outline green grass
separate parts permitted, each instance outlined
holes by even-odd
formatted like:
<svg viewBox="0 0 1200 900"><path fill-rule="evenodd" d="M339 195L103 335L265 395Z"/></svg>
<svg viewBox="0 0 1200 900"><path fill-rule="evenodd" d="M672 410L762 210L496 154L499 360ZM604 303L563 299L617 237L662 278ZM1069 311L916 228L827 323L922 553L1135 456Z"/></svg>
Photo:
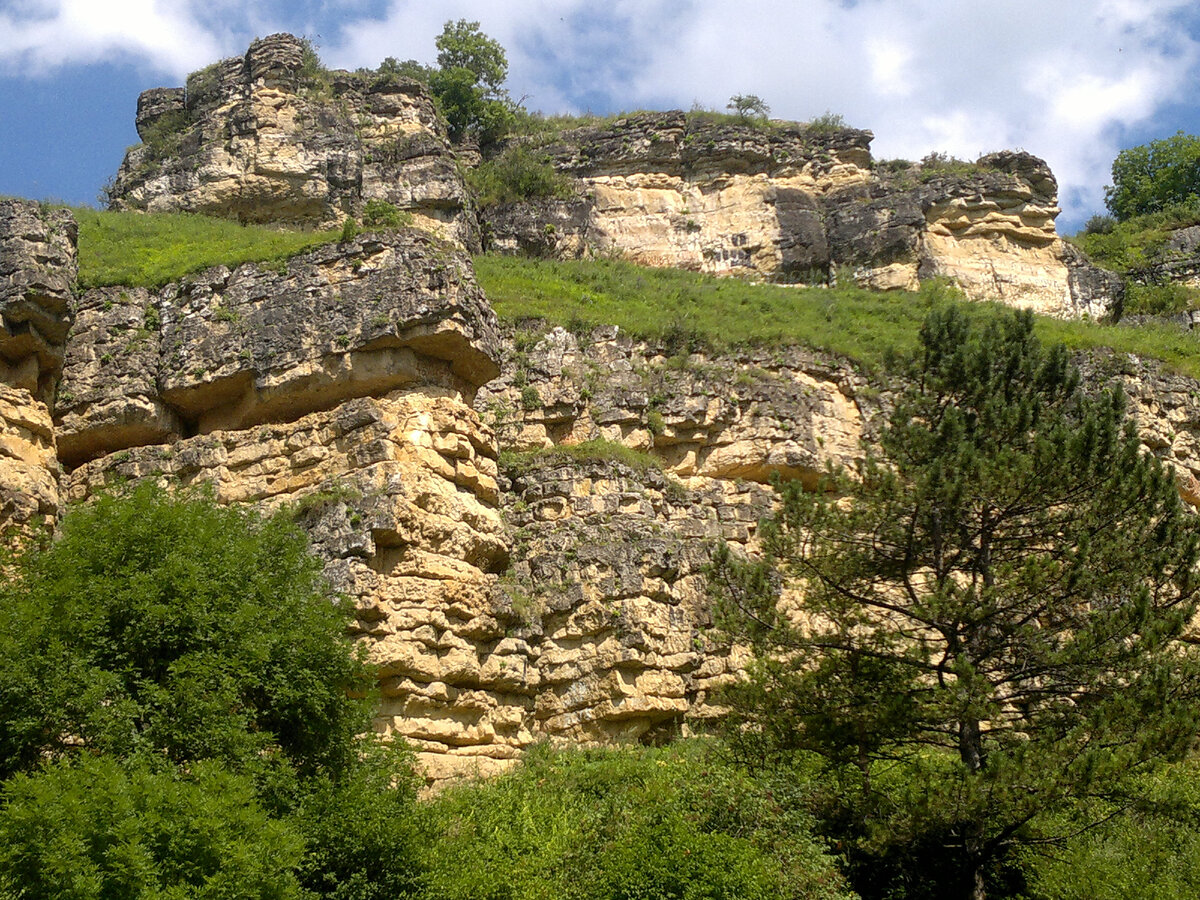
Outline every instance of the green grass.
<svg viewBox="0 0 1200 900"><path fill-rule="evenodd" d="M573 462L578 463L601 462L616 462L640 472L652 469L662 470L662 461L651 455L602 438L598 438L570 445L562 445L526 452L501 451L500 465L508 474L517 475L526 473L544 462Z"/></svg>
<svg viewBox="0 0 1200 900"><path fill-rule="evenodd" d="M1095 263L1121 273L1126 273L1163 261L1167 257L1166 244L1173 230L1200 224L1200 205L1186 202L1159 212L1134 217L1122 222L1114 222L1104 230L1090 233L1083 231L1071 238Z"/></svg>
<svg viewBox="0 0 1200 900"><path fill-rule="evenodd" d="M298 253L337 238L341 231L287 231L256 226L244 226L228 220L178 213L151 214L101 211L88 208L74 208L73 212L79 224L79 286L84 289L107 285L154 288L194 272L216 265L236 266L249 261L268 265L277 264Z"/></svg>
<svg viewBox="0 0 1200 900"><path fill-rule="evenodd" d="M876 292L855 288L798 288L759 284L670 269L651 269L616 260L554 261L483 255L474 260L479 281L501 317L511 322L533 317L577 331L601 325L616 325L637 338L666 342L672 352L691 349L728 350L742 346L769 347L800 345L842 356L870 371L883 367L892 353L915 349L920 326L934 304L955 301L959 294L940 282L925 283L920 292ZM1190 333L1169 325L1124 326L1038 317L1037 332L1043 341L1060 342L1075 350L1107 349L1160 360L1171 370L1200 379L1200 341ZM972 302L968 307L973 315L994 316L1007 309L997 304Z"/></svg>

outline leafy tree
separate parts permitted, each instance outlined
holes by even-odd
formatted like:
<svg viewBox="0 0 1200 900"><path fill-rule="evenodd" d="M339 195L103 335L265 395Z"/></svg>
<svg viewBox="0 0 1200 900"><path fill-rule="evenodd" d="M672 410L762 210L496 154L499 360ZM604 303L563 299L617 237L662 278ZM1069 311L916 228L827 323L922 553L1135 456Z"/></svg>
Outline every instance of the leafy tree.
<svg viewBox="0 0 1200 900"><path fill-rule="evenodd" d="M148 483L122 497L106 496L71 511L63 521L61 540L22 561L0 597L0 777L82 749L128 757L145 752L182 763L213 757L243 770L281 763L303 775L344 770L355 761L355 735L366 728L366 708L346 692L365 693L371 679L345 634L348 610L331 599L301 532L283 516L264 519L241 507L221 507L204 497L172 498Z"/></svg>
<svg viewBox="0 0 1200 900"><path fill-rule="evenodd" d="M220 900L282 900L301 896L292 870L300 858L302 839L288 823L270 819L256 800L250 779L232 774L213 761L196 762L186 774L141 763L127 770L112 758L83 756L71 764L60 762L35 775L18 775L4 784L0 806L0 898L32 900L104 900L108 898L190 898Z"/></svg>
<svg viewBox="0 0 1200 900"><path fill-rule="evenodd" d="M1033 336L1032 315L1018 313L976 328L955 308L932 312L921 332L921 348L905 367L906 381L879 439L885 457L869 454L859 475L835 472L822 492L805 493L797 482L783 486L780 513L763 527L765 562L741 566L723 552L714 573L731 630L750 640L759 653L749 679L729 692L731 738L742 752L774 760L805 752L819 753L846 792L828 808L829 821L855 862L855 887L865 896L983 896L1021 844L1046 838L1031 827L1041 815L1083 798L1139 796L1138 775L1189 751L1200 724L1200 666L1195 649L1177 640L1196 611L1197 530L1178 498L1173 476L1154 458L1141 452L1118 389L1086 394L1062 347L1042 348ZM781 576L797 593L780 601Z"/></svg>
<svg viewBox="0 0 1200 900"><path fill-rule="evenodd" d="M1139 215L1158 212L1179 204L1194 204L1200 201L1200 137L1179 131L1176 135L1120 151L1112 165L1112 186L1106 189L1106 207L1120 222Z"/></svg>
<svg viewBox="0 0 1200 900"><path fill-rule="evenodd" d="M513 115L510 101L502 86L507 76L508 65L505 52L501 45L480 31L479 23L460 19L446 22L443 31L436 40L439 68L430 76L430 87L448 124L452 140L458 141L470 136L484 145L496 141L511 123Z"/></svg>
<svg viewBox="0 0 1200 900"><path fill-rule="evenodd" d="M442 70L461 68L470 71L476 83L494 94L501 92L503 84L507 77L508 67L506 54L502 46L481 31L479 21L446 21L442 32L435 40L438 51L437 61Z"/></svg>
<svg viewBox="0 0 1200 900"><path fill-rule="evenodd" d="M731 96L726 108L745 121L760 120L765 119L769 116L770 108L759 96L752 94L736 94Z"/></svg>

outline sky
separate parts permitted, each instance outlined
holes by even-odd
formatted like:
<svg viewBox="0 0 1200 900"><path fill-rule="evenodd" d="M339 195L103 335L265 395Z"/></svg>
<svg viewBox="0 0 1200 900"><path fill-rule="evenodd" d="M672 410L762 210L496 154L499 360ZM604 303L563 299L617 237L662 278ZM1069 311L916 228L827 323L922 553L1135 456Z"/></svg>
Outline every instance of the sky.
<svg viewBox="0 0 1200 900"><path fill-rule="evenodd" d="M510 94L535 111L607 114L632 109L723 108L733 94L758 94L776 117L803 121L830 112L874 133L874 157L919 159L932 151L970 159L1002 148L1023 149L1049 161L1060 183L1060 233L1072 233L1102 207L1112 161L1118 150L1183 131L1200 133L1200 5L1190 0L738 0L368 0L0 0L0 194L91 204L137 136L133 125L137 94L147 88L182 84L187 73L219 58L242 54L253 39L282 30L310 37L330 67L375 67L385 56L435 62L434 40L448 19L472 19L508 50Z"/></svg>

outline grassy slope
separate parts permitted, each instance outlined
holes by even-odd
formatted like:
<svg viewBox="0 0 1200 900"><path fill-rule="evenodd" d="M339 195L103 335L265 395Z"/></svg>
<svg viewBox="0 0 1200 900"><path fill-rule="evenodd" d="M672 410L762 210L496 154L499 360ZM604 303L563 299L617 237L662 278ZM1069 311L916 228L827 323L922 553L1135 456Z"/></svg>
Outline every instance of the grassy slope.
<svg viewBox="0 0 1200 900"><path fill-rule="evenodd" d="M614 323L635 336L715 347L800 344L844 356L871 370L883 364L890 350L904 351L916 346L919 328L931 304L953 298L954 292L941 284L926 284L919 293L879 293L853 288L798 288L762 285L668 269L648 269L616 260L554 262L485 255L474 259L479 281L501 317L512 320L536 316L572 328ZM1172 370L1200 379L1200 339L1172 326L1127 327L1039 318L1037 331L1044 341L1063 343L1074 349L1106 348L1161 360ZM969 308L979 316L995 315L1004 308L994 304L970 304Z"/></svg>
<svg viewBox="0 0 1200 900"><path fill-rule="evenodd" d="M679 347L800 344L844 356L871 370L883 364L890 350L904 351L916 345L917 332L929 307L954 295L945 285L928 284L918 293L878 293L850 287L833 289L761 285L670 269L650 269L615 260L561 262L483 255L474 260L481 284L503 318L539 317L571 328L613 324L639 337L668 340ZM80 225L80 285L84 288L110 284L154 287L215 264L232 266L252 261L270 265L339 236L337 232L283 231L188 214L112 213L83 208L74 210ZM1170 326L1125 327L1041 319L1038 328L1043 339L1062 342L1077 350L1102 347L1158 359L1174 370L1200 379L1200 339ZM994 315L998 307L991 304L971 304L979 316Z"/></svg>
<svg viewBox="0 0 1200 900"><path fill-rule="evenodd" d="M164 214L120 213L77 208L72 210L79 224L79 284L84 288L108 285L155 287L208 267L221 264L233 267L245 262L278 263L297 253L336 238L340 232L287 231L253 226L243 226L231 221L190 214Z"/></svg>

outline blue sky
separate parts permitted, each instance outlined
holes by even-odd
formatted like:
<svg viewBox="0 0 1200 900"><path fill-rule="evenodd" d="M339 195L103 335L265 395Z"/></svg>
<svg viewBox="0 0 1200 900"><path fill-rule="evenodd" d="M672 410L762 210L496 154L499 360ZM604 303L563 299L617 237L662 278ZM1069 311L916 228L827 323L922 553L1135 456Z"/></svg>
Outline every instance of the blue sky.
<svg viewBox="0 0 1200 900"><path fill-rule="evenodd" d="M803 120L830 110L873 132L876 158L918 158L934 150L969 158L1001 148L1022 148L1047 159L1060 179L1060 231L1071 232L1101 207L1111 162L1118 149L1179 131L1200 132L1200 112L1193 87L1200 79L1200 6L1188 0L744 0L736 5L723 0L490 0L0 0L0 193L90 203L136 137L133 118L137 94L148 87L181 84L186 73L220 57L240 54L254 37L285 30L315 38L326 64L351 68L376 65L385 55L433 62L435 37L447 19L472 18L509 50L511 94L546 112L610 112L635 108L723 107L732 93L757 93L771 105L773 116Z"/></svg>

